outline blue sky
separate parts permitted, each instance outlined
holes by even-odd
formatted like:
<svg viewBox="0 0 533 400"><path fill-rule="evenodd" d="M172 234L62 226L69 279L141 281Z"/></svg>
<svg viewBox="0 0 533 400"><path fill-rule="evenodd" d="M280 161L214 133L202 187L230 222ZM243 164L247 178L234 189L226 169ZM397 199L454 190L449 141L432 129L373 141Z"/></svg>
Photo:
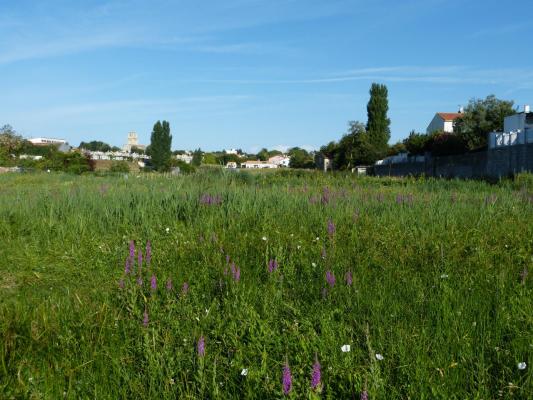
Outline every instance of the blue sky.
<svg viewBox="0 0 533 400"><path fill-rule="evenodd" d="M529 49L533 34L529 2L430 0L202 0L161 1L81 0L14 1L0 0L0 124L8 123L26 137L50 136L64 138L76 146L82 140L100 140L122 146L129 131L136 130L142 143L147 143L155 120L170 120L174 149L217 149L239 147L247 151L292 146L315 148L341 137L349 120L366 121L366 105L372 81L388 85L392 143L407 136L411 128L423 132L436 111L455 111L471 98L494 94L520 105L533 103L533 55Z"/></svg>

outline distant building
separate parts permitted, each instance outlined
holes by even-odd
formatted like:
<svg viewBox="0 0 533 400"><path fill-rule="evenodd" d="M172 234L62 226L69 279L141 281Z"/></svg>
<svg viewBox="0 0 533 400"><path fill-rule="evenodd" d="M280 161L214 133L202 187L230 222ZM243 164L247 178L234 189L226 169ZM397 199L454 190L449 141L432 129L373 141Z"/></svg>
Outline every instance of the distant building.
<svg viewBox="0 0 533 400"><path fill-rule="evenodd" d="M322 153L320 152L315 155L315 164L317 168L317 169L321 170L325 172L328 170L332 170L333 168L331 159L327 157Z"/></svg>
<svg viewBox="0 0 533 400"><path fill-rule="evenodd" d="M192 154L188 153L184 154L180 154L176 155L176 159L184 162L191 165L193 157Z"/></svg>
<svg viewBox="0 0 533 400"><path fill-rule="evenodd" d="M430 134L436 131L442 131L448 133L453 133L454 121L463 114L461 112L454 113L442 112L437 112L434 117L426 129L426 133Z"/></svg>
<svg viewBox="0 0 533 400"><path fill-rule="evenodd" d="M136 132L133 131L128 133L128 142L123 147L123 151L128 153L132 153L132 148L136 148L144 151L147 147L138 143L138 136Z"/></svg>
<svg viewBox="0 0 533 400"><path fill-rule="evenodd" d="M233 161L229 161L226 165L226 167L224 168L231 169L236 169L237 167L237 163Z"/></svg>
<svg viewBox="0 0 533 400"><path fill-rule="evenodd" d="M508 146L533 143L533 114L530 109L529 105L525 105L523 111L506 117L504 119L504 132L493 132L489 134L489 148L496 148L504 146Z"/></svg>
<svg viewBox="0 0 533 400"><path fill-rule="evenodd" d="M289 167L290 159L291 158L284 155L275 155L277 156L270 157L268 160L269 163L277 165L280 167Z"/></svg>
<svg viewBox="0 0 533 400"><path fill-rule="evenodd" d="M278 168L278 165L271 163L267 161L262 161L259 160L255 161L246 161L242 163L241 164L241 168L256 169L273 169Z"/></svg>
<svg viewBox="0 0 533 400"><path fill-rule="evenodd" d="M40 138L35 138L29 139L29 142L36 146L41 146L58 145L67 144L66 140L60 139L49 138L39 137Z"/></svg>
<svg viewBox="0 0 533 400"><path fill-rule="evenodd" d="M226 149L225 148L224 153L229 154L238 155L238 150L234 149Z"/></svg>

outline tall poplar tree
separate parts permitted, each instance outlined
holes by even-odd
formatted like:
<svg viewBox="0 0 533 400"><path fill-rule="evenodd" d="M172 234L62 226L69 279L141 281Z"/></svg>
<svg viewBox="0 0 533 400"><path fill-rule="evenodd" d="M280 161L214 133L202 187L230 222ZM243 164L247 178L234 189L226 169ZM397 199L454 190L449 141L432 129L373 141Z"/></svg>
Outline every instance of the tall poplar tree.
<svg viewBox="0 0 533 400"><path fill-rule="evenodd" d="M388 91L386 86L381 84L373 83L370 90L370 99L367 106L368 119L366 129L369 142L375 149L377 154L381 157L386 154L388 147L388 142L390 138L390 120L387 116L388 110Z"/></svg>
<svg viewBox="0 0 533 400"><path fill-rule="evenodd" d="M150 153L154 169L158 171L167 171L170 167L172 135L171 137L169 123L166 121L161 122L157 121L154 126L151 136Z"/></svg>

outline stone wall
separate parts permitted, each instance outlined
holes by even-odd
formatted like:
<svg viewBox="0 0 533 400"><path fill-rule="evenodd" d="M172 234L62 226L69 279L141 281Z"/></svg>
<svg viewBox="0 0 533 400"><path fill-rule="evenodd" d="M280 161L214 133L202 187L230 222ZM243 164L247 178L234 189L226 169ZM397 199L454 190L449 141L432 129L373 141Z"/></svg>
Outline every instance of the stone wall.
<svg viewBox="0 0 533 400"><path fill-rule="evenodd" d="M521 172L533 172L533 144L523 144L482 151L450 156L433 157L427 156L424 162L417 162L411 161L387 165L375 165L372 170L376 176L420 176L420 175L451 178L483 178L496 179L509 176Z"/></svg>

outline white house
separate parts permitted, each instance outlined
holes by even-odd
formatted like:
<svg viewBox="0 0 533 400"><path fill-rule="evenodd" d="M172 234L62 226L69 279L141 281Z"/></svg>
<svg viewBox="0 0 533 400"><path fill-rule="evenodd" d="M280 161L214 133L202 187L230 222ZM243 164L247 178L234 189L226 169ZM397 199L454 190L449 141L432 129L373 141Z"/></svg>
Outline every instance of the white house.
<svg viewBox="0 0 533 400"><path fill-rule="evenodd" d="M241 168L256 169L271 169L278 168L278 165L271 163L267 161L262 161L259 160L255 161L246 161L242 163L241 164Z"/></svg>
<svg viewBox="0 0 533 400"><path fill-rule="evenodd" d="M225 149L224 152L226 154L238 155L238 150L234 149Z"/></svg>
<svg viewBox="0 0 533 400"><path fill-rule="evenodd" d="M460 112L456 113L442 112L437 112L434 117L426 129L426 133L430 134L436 131L442 131L448 133L453 133L453 129L454 121L463 114Z"/></svg>
<svg viewBox="0 0 533 400"><path fill-rule="evenodd" d="M533 114L527 104L523 111L506 117L504 119L504 132L490 132L488 141L489 143L489 148L495 148L505 146L509 146L521 144L533 143Z"/></svg>
<svg viewBox="0 0 533 400"><path fill-rule="evenodd" d="M289 167L290 159L291 158L284 155L275 155L277 156L270 157L268 160L269 163L277 165L280 167Z"/></svg>
<svg viewBox="0 0 533 400"><path fill-rule="evenodd" d="M237 167L237 163L233 161L229 161L226 165L225 168L230 169L236 169Z"/></svg>
<svg viewBox="0 0 533 400"><path fill-rule="evenodd" d="M193 157L192 154L185 153L187 154L180 154L176 155L176 159L184 162L187 164L191 164L192 162Z"/></svg>

